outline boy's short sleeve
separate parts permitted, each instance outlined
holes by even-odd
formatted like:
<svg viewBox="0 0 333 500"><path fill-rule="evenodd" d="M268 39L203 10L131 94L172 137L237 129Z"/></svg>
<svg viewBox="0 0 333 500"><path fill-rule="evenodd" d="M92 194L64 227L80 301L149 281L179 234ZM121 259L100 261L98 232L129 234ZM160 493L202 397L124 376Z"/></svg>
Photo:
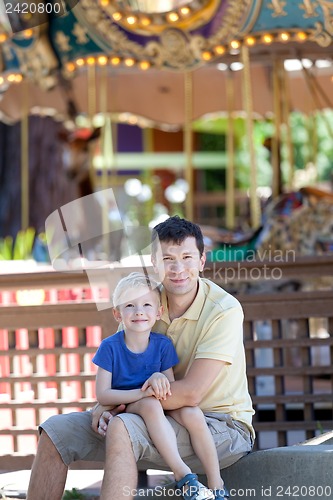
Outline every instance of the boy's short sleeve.
<svg viewBox="0 0 333 500"><path fill-rule="evenodd" d="M168 338L164 337L163 341L164 340L161 353L161 371L164 371L176 365L179 361L178 356L174 347L172 343Z"/></svg>

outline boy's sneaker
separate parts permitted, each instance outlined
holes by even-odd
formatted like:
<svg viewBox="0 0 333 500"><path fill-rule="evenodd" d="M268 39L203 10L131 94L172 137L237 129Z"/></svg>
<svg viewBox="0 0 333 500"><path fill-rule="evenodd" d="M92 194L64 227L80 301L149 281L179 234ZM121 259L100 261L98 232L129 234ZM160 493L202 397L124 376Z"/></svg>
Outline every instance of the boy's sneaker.
<svg viewBox="0 0 333 500"><path fill-rule="evenodd" d="M221 488L223 489L217 489L213 490L213 492L215 496L215 500L225 500L230 498L230 495L227 489L225 488Z"/></svg>
<svg viewBox="0 0 333 500"><path fill-rule="evenodd" d="M182 496L184 500L214 500L214 495L212 491L198 481L198 478L196 474L188 474L183 477L180 481L176 482L176 488L180 491Z"/></svg>

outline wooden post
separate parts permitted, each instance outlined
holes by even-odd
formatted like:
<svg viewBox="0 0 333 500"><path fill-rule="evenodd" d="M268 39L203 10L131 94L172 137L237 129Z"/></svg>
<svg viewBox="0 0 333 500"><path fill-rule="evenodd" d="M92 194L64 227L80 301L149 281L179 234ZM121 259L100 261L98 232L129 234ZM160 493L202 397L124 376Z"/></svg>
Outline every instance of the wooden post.
<svg viewBox="0 0 333 500"><path fill-rule="evenodd" d="M184 73L185 110L184 137L185 168L185 178L188 183L189 187L185 202L186 214L187 219L192 220L194 215L193 204L194 181L192 160L193 146L192 123L193 94L192 90L192 72L189 71Z"/></svg>
<svg viewBox="0 0 333 500"><path fill-rule="evenodd" d="M234 136L234 123L232 114L234 106L234 90L232 73L229 69L226 74L227 111L228 113L227 142L227 155L226 190L226 227L231 230L235 228L235 159Z"/></svg>
<svg viewBox="0 0 333 500"><path fill-rule="evenodd" d="M256 161L254 145L253 114L253 109L251 85L249 52L248 47L242 45L242 58L244 69L243 93L246 115L246 121L248 142L250 157L250 205L251 225L254 229L260 226L261 220L261 210L259 201L257 195L257 176Z"/></svg>
<svg viewBox="0 0 333 500"><path fill-rule="evenodd" d="M27 84L23 81L22 103L21 135L21 229L26 230L29 226L29 97Z"/></svg>

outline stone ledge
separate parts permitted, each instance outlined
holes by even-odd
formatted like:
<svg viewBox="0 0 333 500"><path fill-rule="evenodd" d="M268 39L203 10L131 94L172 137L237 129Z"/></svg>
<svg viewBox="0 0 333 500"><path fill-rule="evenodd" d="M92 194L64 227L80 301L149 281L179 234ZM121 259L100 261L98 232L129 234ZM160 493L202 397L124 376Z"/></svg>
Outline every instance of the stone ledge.
<svg viewBox="0 0 333 500"><path fill-rule="evenodd" d="M333 445L325 444L307 446L302 445L277 448L254 452L241 459L236 463L222 471L226 486L230 489L231 498L256 498L257 500L270 498L272 500L299 498L303 500L328 499L333 497ZM205 481L205 476L200 476L201 480Z"/></svg>

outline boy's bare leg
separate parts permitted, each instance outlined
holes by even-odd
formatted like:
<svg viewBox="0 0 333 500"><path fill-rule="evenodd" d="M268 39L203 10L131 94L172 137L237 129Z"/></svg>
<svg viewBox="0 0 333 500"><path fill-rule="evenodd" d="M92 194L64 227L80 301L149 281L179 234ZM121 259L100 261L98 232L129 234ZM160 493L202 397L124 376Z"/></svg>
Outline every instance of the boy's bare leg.
<svg viewBox="0 0 333 500"><path fill-rule="evenodd" d="M39 441L36 456L33 465L27 495L27 500L44 500L52 497L52 500L61 500L64 492L68 469L62 460L60 455L52 442L46 433L42 431Z"/></svg>
<svg viewBox="0 0 333 500"><path fill-rule="evenodd" d="M170 411L167 413L187 429L190 435L191 443L194 451L204 467L208 482L208 487L213 490L216 489L224 489L224 483L220 473L220 468L213 438L206 423L203 413L198 407L184 407L179 409Z"/></svg>
<svg viewBox="0 0 333 500"><path fill-rule="evenodd" d="M163 409L159 400L158 400L153 397L147 397L133 403L130 403L127 407L127 412L138 414L143 418L152 441L162 457L174 474L176 481L178 481L191 472L191 469L184 463L179 454L176 436L174 431L170 423L165 416Z"/></svg>
<svg viewBox="0 0 333 500"><path fill-rule="evenodd" d="M124 424L120 418L115 417L110 421L107 432L106 439L106 452L105 469L101 492L100 500L118 500L122 498L129 500L133 499L132 491L137 487L137 481L138 477L137 466L133 452L131 442L128 433Z"/></svg>

